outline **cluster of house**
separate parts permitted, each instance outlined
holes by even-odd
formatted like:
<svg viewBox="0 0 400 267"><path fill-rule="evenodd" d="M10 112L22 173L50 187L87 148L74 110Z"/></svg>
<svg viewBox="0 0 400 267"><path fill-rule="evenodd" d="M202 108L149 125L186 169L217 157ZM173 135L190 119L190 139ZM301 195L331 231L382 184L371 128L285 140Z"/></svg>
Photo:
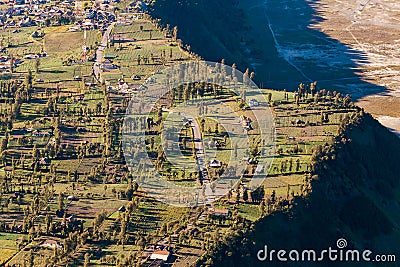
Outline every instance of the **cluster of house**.
<svg viewBox="0 0 400 267"><path fill-rule="evenodd" d="M59 18L63 16L74 16L74 5L73 1L65 1L60 4L51 4L51 2L43 0L8 0L7 3L8 8L0 14L0 26L5 27L23 27L38 26L45 25L47 20L49 21L53 19Z"/></svg>
<svg viewBox="0 0 400 267"><path fill-rule="evenodd" d="M113 21L115 21L115 17L113 13L114 8L114 4L119 3L121 0L96 0L93 7L89 8L83 5L84 1L80 1L66 0L61 2L57 1L39 0L6 0L2 3L7 5L7 9L1 12L0 13L0 27L21 27L40 26L44 25L48 26L54 21L56 21L60 18L86 18L69 29L72 31L79 30L85 27L89 29L103 29Z"/></svg>
<svg viewBox="0 0 400 267"><path fill-rule="evenodd" d="M119 67L119 66L113 63L113 57L111 55L107 55L103 58L105 58L102 63L101 66L102 71L113 70L118 69Z"/></svg>
<svg viewBox="0 0 400 267"><path fill-rule="evenodd" d="M11 135L14 140L23 139L29 137L29 133L32 137L47 137L52 136L52 135L51 131L41 130L37 130L39 129L34 130L33 128L29 128L25 129L22 129L14 130Z"/></svg>
<svg viewBox="0 0 400 267"><path fill-rule="evenodd" d="M112 39L113 44L114 43L126 43L135 42L138 41L134 38L130 38L123 34L113 34L111 39Z"/></svg>
<svg viewBox="0 0 400 267"><path fill-rule="evenodd" d="M5 70L9 70L11 66L16 67L23 62L22 59L18 58L12 58L9 56L0 56L0 72Z"/></svg>
<svg viewBox="0 0 400 267"><path fill-rule="evenodd" d="M84 15L84 19L76 21L73 26L69 27L68 31L73 32L84 30L84 29L89 30L99 29L103 31L105 31L108 26L113 22L115 21L115 15L109 11L101 10L100 7L96 7L96 4L93 8L86 10Z"/></svg>
<svg viewBox="0 0 400 267"><path fill-rule="evenodd" d="M16 57L11 58L10 56L6 55L2 56L0 56L0 72L2 71L9 70L12 65L14 69L15 68L22 63L23 63L23 60L19 58L14 58ZM48 56L47 55L46 53L39 53L37 54L28 54L23 57L26 59L34 59L44 57ZM38 32L34 31L33 36L32 37L36 38L36 34L35 36L34 34Z"/></svg>

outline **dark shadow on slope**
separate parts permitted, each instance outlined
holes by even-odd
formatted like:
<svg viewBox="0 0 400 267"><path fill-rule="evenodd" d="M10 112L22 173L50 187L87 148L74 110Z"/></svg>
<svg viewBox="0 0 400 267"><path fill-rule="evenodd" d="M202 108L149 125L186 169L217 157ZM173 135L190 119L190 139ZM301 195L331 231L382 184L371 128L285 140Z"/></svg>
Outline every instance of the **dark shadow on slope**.
<svg viewBox="0 0 400 267"><path fill-rule="evenodd" d="M344 133L343 137L338 137L334 148L324 149L323 153L318 157L312 181L312 191L306 198L296 197L288 210L277 211L257 221L251 230L240 232L238 228L230 239L219 243L215 250L198 266L205 266L204 262L212 262L211 266L272 266L276 267L283 266L331 267L341 266L346 267L399 266L398 261L400 254L399 240L400 205L398 198L400 187L399 173L400 169L397 159L400 155L400 141L370 116L366 114L355 127L348 128ZM345 238L348 244L344 251L357 249L362 252L367 249L373 251L370 258L374 259L377 254L384 255L396 255L396 262L381 262L353 261L330 261L326 253L322 262L292 261L282 262L277 259L276 252L281 249L288 251L295 249L299 251L313 249L321 256L320 252L329 247L335 250L339 249L336 243L339 238ZM269 251L276 250L272 261L261 261L257 260L257 253L267 245ZM340 140L351 140L344 143Z"/></svg>
<svg viewBox="0 0 400 267"><path fill-rule="evenodd" d="M262 86L269 88L295 90L300 82L319 81L319 87L351 94L355 100L363 96L385 92L386 88L363 81L359 73L359 62L367 63L367 57L365 53L353 49L317 30L309 27L323 20L315 11L316 1L310 2L303 0L226 0L216 1L194 0L157 0L154 6L153 16L160 18L163 24L178 25L179 29L178 35L186 44L190 44L192 50L207 60L218 61L225 57L227 64L236 63L242 71L247 67L256 72L255 81Z"/></svg>

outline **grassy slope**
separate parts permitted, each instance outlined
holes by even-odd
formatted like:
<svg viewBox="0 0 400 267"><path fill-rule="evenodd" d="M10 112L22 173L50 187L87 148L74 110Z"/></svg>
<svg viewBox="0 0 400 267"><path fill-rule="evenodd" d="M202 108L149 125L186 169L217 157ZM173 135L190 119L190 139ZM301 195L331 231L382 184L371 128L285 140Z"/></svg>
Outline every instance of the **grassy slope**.
<svg viewBox="0 0 400 267"><path fill-rule="evenodd" d="M293 248L314 249L325 249L330 246L335 248L337 238L344 238L349 242L348 248L371 249L373 253L396 254L396 259L400 257L399 242L400 238L399 223L400 206L399 199L400 192L399 183L400 166L397 161L400 156L400 140L390 133L367 114L359 125L347 130L345 136L353 141L345 144L340 143L336 146L334 159L326 157L317 165L316 172L319 178L313 180L313 190L307 199L297 198L292 208L287 212L276 212L256 222L253 231L246 234L247 242L241 237L220 244L217 250L212 255L215 266L258 266L263 265L256 258L257 251L267 244L270 249L284 249L289 250ZM375 266L371 263L353 264L348 263L334 264L325 263L317 266ZM310 262L305 265L293 265L274 263L273 266L313 266ZM376 266L399 266L395 263L388 264L381 263Z"/></svg>

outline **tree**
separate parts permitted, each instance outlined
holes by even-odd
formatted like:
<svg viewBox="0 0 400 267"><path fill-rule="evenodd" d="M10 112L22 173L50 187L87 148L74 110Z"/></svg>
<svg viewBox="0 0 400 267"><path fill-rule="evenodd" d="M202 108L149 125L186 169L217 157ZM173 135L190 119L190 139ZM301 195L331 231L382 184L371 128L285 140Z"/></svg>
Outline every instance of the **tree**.
<svg viewBox="0 0 400 267"><path fill-rule="evenodd" d="M29 267L33 267L34 265L34 260L33 249L30 249L28 255L27 260L27 264Z"/></svg>
<svg viewBox="0 0 400 267"><path fill-rule="evenodd" d="M277 191L273 190L271 195L270 198L271 203L275 203L276 199L276 192Z"/></svg>
<svg viewBox="0 0 400 267"><path fill-rule="evenodd" d="M237 79L236 74L236 69L237 67L235 63L232 65L232 79L234 80L236 77Z"/></svg>
<svg viewBox="0 0 400 267"><path fill-rule="evenodd" d="M155 141L153 135L150 139L150 148L152 152L154 149L154 145Z"/></svg>
<svg viewBox="0 0 400 267"><path fill-rule="evenodd" d="M240 195L239 190L236 190L236 203L239 203L240 199Z"/></svg>
<svg viewBox="0 0 400 267"><path fill-rule="evenodd" d="M248 193L246 189L244 189L243 192L243 199L246 203L248 199Z"/></svg>
<svg viewBox="0 0 400 267"><path fill-rule="evenodd" d="M263 217L264 215L265 204L264 201L261 201L259 205L260 217Z"/></svg>
<svg viewBox="0 0 400 267"><path fill-rule="evenodd" d="M157 118L156 123L159 125L161 123L162 119L162 109L160 106L157 111Z"/></svg>
<svg viewBox="0 0 400 267"><path fill-rule="evenodd" d="M310 91L313 98L316 91L317 82L314 82L310 84Z"/></svg>
<svg viewBox="0 0 400 267"><path fill-rule="evenodd" d="M262 185L255 190L251 192L251 195L253 202L260 202L264 197L265 193L264 186Z"/></svg>
<svg viewBox="0 0 400 267"><path fill-rule="evenodd" d="M234 157L237 158L238 156L238 147L237 143L235 143L234 148Z"/></svg>
<svg viewBox="0 0 400 267"><path fill-rule="evenodd" d="M243 84L247 85L249 82L249 74L250 76L249 71L249 70L248 67L243 75Z"/></svg>
<svg viewBox="0 0 400 267"><path fill-rule="evenodd" d="M126 243L127 239L126 233L127 223L123 218L121 221L121 228L119 236L120 245L121 243L123 250Z"/></svg>
<svg viewBox="0 0 400 267"><path fill-rule="evenodd" d="M133 184L131 180L129 180L127 188L125 192L125 194L128 200L131 201L133 197L134 193L136 189L135 189Z"/></svg>
<svg viewBox="0 0 400 267"><path fill-rule="evenodd" d="M52 218L50 214L46 214L45 220L46 234L49 234L50 228L52 222Z"/></svg>
<svg viewBox="0 0 400 267"><path fill-rule="evenodd" d="M10 69L10 73L14 73L14 59L13 55L10 55L10 67L9 65Z"/></svg>
<svg viewBox="0 0 400 267"><path fill-rule="evenodd" d="M40 59L38 58L36 58L35 63L35 69L36 73L39 73L40 69L39 71L40 63Z"/></svg>
<svg viewBox="0 0 400 267"><path fill-rule="evenodd" d="M272 98L272 93L268 93L267 96L267 101L270 102L271 102Z"/></svg>
<svg viewBox="0 0 400 267"><path fill-rule="evenodd" d="M59 196L58 197L58 210L60 211L64 210L64 198L62 193L60 192Z"/></svg>
<svg viewBox="0 0 400 267"><path fill-rule="evenodd" d="M186 138L184 136L182 139L182 144L183 150L186 150L187 146L186 142L187 142Z"/></svg>
<svg viewBox="0 0 400 267"><path fill-rule="evenodd" d="M215 134L217 134L219 133L219 125L217 121L215 124L215 132L214 130Z"/></svg>
<svg viewBox="0 0 400 267"><path fill-rule="evenodd" d="M26 76L25 77L25 85L27 86L28 90L31 89L32 85L32 79L33 81L32 72L31 70L28 70L28 72Z"/></svg>
<svg viewBox="0 0 400 267"><path fill-rule="evenodd" d="M200 125L201 131L202 132L204 133L205 127L205 119L203 119L205 118L201 119Z"/></svg>
<svg viewBox="0 0 400 267"><path fill-rule="evenodd" d="M173 29L173 37L175 41L177 40L178 32L178 28L176 25Z"/></svg>
<svg viewBox="0 0 400 267"><path fill-rule="evenodd" d="M89 267L90 265L89 266L90 262L90 254L88 253L86 253L84 257L84 267Z"/></svg>

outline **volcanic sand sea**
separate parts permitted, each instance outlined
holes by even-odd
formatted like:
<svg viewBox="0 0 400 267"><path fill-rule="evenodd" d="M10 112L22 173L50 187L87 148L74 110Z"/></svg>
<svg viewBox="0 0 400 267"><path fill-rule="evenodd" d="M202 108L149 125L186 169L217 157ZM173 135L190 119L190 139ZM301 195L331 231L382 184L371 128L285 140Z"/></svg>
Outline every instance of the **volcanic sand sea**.
<svg viewBox="0 0 400 267"><path fill-rule="evenodd" d="M302 0L298 1L288 0L240 0L240 6L245 12L247 21L251 26L248 35L256 37L246 44L243 49L249 63L255 70L260 83L265 87L295 90L299 82L318 81L319 88L325 88L343 93L350 93L355 101L368 112L372 114L384 125L400 134L400 19L392 18L400 18L400 5L394 0L385 0L342 1L330 0L312 1Z"/></svg>

